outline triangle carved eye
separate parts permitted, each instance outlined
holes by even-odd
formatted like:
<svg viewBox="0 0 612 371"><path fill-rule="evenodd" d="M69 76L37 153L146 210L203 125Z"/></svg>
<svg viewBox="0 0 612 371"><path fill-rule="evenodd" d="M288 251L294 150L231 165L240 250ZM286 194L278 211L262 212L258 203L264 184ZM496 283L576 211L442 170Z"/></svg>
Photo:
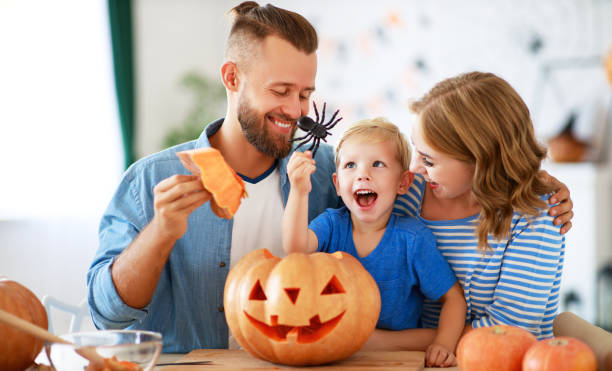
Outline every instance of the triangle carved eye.
<svg viewBox="0 0 612 371"><path fill-rule="evenodd" d="M334 294L345 293L345 290L340 282L334 274L321 293L321 295L327 295Z"/></svg>
<svg viewBox="0 0 612 371"><path fill-rule="evenodd" d="M258 279L252 290L249 296L249 300L256 300L263 301L267 300L267 298L263 290L259 280Z"/></svg>

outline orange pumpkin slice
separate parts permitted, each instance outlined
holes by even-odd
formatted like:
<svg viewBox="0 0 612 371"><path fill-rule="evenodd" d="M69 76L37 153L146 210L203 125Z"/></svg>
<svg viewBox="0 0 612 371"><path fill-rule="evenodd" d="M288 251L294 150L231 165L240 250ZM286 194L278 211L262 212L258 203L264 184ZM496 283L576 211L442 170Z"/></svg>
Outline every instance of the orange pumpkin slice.
<svg viewBox="0 0 612 371"><path fill-rule="evenodd" d="M242 198L247 197L244 181L236 173L225 161L222 155L217 149L211 148L203 148L199 149L178 152L177 155L185 167L194 175L200 175L203 184L206 190L210 192L212 196L211 203L211 208L216 215L222 218L231 219L239 208Z"/></svg>

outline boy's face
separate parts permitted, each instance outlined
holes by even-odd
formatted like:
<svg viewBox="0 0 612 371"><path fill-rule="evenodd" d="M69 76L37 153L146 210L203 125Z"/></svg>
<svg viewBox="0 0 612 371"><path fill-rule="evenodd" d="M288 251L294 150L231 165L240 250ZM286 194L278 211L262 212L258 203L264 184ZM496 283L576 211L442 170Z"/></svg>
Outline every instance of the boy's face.
<svg viewBox="0 0 612 371"><path fill-rule="evenodd" d="M412 180L412 174L407 171L403 171L400 163L396 155L396 147L391 142L387 141L376 143L369 142L358 138L354 139L348 139L343 144L339 154L339 162L337 173L332 176L338 194L351 212L353 218L365 223L373 223L377 221L387 221L392 211L396 196L406 192Z"/></svg>

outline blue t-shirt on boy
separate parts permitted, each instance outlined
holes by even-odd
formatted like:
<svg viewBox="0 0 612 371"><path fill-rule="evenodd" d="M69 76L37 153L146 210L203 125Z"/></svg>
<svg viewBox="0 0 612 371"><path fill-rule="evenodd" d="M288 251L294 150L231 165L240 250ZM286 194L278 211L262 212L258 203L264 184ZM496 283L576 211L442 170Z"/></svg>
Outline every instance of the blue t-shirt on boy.
<svg viewBox="0 0 612 371"><path fill-rule="evenodd" d="M392 213L382 239L376 247L368 256L362 257L357 254L352 235L352 223L349 210L345 206L338 209L328 209L311 221L309 228L314 231L318 239L318 251L330 253L343 251L357 258L367 271L371 274L378 285L381 295L381 310L377 325L379 329L400 330L420 327L420 318L424 299L437 300L450 289L456 281L455 275L446 261L436 247L436 239L427 226L417 219L410 217L402 217Z"/></svg>

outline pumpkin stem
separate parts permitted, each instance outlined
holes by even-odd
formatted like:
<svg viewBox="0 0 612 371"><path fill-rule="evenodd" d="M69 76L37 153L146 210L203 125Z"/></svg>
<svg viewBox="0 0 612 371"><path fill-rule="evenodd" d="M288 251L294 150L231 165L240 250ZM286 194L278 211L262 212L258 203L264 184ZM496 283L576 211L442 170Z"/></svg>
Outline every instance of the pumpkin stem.
<svg viewBox="0 0 612 371"><path fill-rule="evenodd" d="M506 333L504 332L506 332L504 328L498 326L494 326L496 327L493 327L493 333L497 335L501 335Z"/></svg>
<svg viewBox="0 0 612 371"><path fill-rule="evenodd" d="M554 338L549 341L549 345L554 346L566 346L568 343L569 342L565 339L559 338Z"/></svg>
<svg viewBox="0 0 612 371"><path fill-rule="evenodd" d="M338 260L342 260L344 258L343 253L344 252L338 251L335 252L330 255L332 256L338 259Z"/></svg>

